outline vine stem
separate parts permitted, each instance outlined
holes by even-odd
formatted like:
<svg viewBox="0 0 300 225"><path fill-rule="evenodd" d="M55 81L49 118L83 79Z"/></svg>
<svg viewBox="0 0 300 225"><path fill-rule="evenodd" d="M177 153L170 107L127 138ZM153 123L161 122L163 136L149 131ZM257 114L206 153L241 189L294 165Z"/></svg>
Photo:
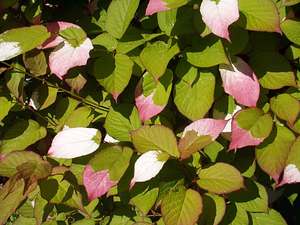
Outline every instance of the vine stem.
<svg viewBox="0 0 300 225"><path fill-rule="evenodd" d="M91 107L98 110L108 112L109 108L108 108L104 106L98 105L78 95L73 92L56 85L44 79L37 77L32 74L15 67L10 64L5 62L0 62L3 64L15 70L18 70L16 71L24 74L27 75L32 78L40 81L43 83L44 83L49 87L55 88L62 92L63 92L69 95L74 99L81 101L81 103L82 103Z"/></svg>

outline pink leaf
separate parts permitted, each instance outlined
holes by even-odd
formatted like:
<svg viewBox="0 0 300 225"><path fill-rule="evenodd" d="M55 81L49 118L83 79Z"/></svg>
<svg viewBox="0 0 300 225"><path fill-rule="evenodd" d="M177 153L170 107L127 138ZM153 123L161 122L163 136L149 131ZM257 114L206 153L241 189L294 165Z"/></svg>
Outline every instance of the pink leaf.
<svg viewBox="0 0 300 225"><path fill-rule="evenodd" d="M234 97L236 101L240 104L251 107L255 107L259 97L260 89L259 83L253 71L246 62L239 58L237 60L234 64L230 65L224 65L226 64L220 65L219 69L223 82L224 89L226 93Z"/></svg>
<svg viewBox="0 0 300 225"><path fill-rule="evenodd" d="M212 32L213 33L218 36L227 39L229 42L230 40L228 29L229 25L230 25L239 19L239 17L238 0L219 0L218 2L215 0L203 0L200 7L200 12L202 16L202 18L204 22Z"/></svg>
<svg viewBox="0 0 300 225"><path fill-rule="evenodd" d="M88 38L78 47L74 47L72 46L66 41L63 42L55 48L49 57L49 66L52 73L56 75L61 79L63 79L63 76L67 73L69 69L78 66L82 66L87 64L87 60L90 58L89 53L93 48L92 41Z"/></svg>
<svg viewBox="0 0 300 225"><path fill-rule="evenodd" d="M112 181L110 180L109 176L109 172L108 170L104 170L95 172L91 166L90 165L86 165L84 170L83 177L83 183L87 192L89 201L91 201L106 194L110 189L110 188L114 186L118 182Z"/></svg>
<svg viewBox="0 0 300 225"><path fill-rule="evenodd" d="M211 136L212 140L215 140L223 130L225 127L228 121L224 120L219 120L207 118L205 119L201 119L194 122L189 125L184 129L183 136L183 138L187 131L195 131L197 132L197 136L203 136L207 135Z"/></svg>
<svg viewBox="0 0 300 225"><path fill-rule="evenodd" d="M143 95L142 90L142 86L141 88L142 82L139 82L136 88L135 95L135 103L139 113L140 119L143 121L145 121L160 113L164 108L165 106L156 105L153 101L154 92L153 92L149 95L147 97Z"/></svg>
<svg viewBox="0 0 300 225"><path fill-rule="evenodd" d="M168 10L170 8L168 8L166 3L162 0L149 0L148 7L147 5L146 11L146 15L151 15L155 13Z"/></svg>
<svg viewBox="0 0 300 225"><path fill-rule="evenodd" d="M232 126L231 142L229 148L229 150L233 150L234 148L235 152L238 148L242 148L248 146L256 146L260 144L260 143L264 140L260 138L256 138L251 135L250 131L245 130L239 127L237 121L234 119L233 118L231 128Z"/></svg>

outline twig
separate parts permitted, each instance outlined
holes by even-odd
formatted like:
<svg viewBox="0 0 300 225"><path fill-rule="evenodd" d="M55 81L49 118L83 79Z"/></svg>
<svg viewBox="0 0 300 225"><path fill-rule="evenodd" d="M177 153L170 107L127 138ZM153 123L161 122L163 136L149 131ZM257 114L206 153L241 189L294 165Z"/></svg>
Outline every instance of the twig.
<svg viewBox="0 0 300 225"><path fill-rule="evenodd" d="M0 62L3 64L15 70L18 70L18 72L25 74L34 79L41 81L41 82L46 84L49 87L55 88L58 89L58 90L68 94L69 95L73 98L80 101L82 103L91 107L98 110L108 112L109 108L108 108L104 106L98 105L76 94L71 91L67 90L48 81L44 79L37 77L32 74L15 67L5 62Z"/></svg>

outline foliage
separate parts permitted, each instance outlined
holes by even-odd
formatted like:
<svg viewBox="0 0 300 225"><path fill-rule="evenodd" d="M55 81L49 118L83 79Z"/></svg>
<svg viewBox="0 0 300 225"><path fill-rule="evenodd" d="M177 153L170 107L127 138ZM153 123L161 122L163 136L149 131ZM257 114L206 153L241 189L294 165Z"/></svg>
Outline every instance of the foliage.
<svg viewBox="0 0 300 225"><path fill-rule="evenodd" d="M0 0L0 224L31 225L73 224L126 225L133 224L182 225L277 224L300 224L299 210L300 156L300 63L300 0L110 0Z"/></svg>

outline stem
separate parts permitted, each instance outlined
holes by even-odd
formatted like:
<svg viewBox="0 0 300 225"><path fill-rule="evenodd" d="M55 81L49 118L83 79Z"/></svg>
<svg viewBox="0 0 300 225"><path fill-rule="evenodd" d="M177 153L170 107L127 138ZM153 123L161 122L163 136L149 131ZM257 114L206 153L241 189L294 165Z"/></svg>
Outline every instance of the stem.
<svg viewBox="0 0 300 225"><path fill-rule="evenodd" d="M27 72L13 66L5 62L1 62L1 63L14 69L21 73L25 74L34 79L41 81L41 82L46 84L49 87L55 88L62 92L66 93L72 97L74 99L82 101L80 102L91 107L98 110L108 112L109 108L108 108L104 106L98 105L76 94L71 91L67 90L52 83L46 80L35 76L30 73Z"/></svg>
<svg viewBox="0 0 300 225"><path fill-rule="evenodd" d="M22 103L18 101L13 101L22 107L30 111L35 115L43 120L47 123L49 123L53 126L56 127L57 125L54 121L50 120L49 120L43 116L37 111L33 109L28 105L24 103Z"/></svg>

